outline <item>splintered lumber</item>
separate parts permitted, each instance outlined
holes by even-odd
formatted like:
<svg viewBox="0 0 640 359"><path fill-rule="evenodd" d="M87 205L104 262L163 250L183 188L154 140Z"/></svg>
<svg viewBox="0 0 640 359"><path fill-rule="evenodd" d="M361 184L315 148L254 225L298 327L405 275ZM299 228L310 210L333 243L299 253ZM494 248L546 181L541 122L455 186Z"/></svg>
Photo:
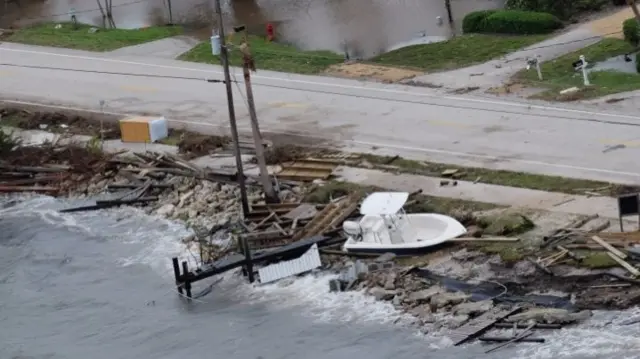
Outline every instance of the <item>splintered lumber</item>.
<svg viewBox="0 0 640 359"><path fill-rule="evenodd" d="M508 329L513 328L515 324L516 328L519 329L524 329L528 327L528 325L524 324L508 323L495 323L494 326L496 328ZM537 323L534 327L534 329L561 329L563 325L559 324L555 324Z"/></svg>
<svg viewBox="0 0 640 359"><path fill-rule="evenodd" d="M340 207L339 203L332 203L327 206L321 211L301 230L296 233L293 237L293 241L299 240L305 237L309 237L317 234L326 228L330 223L335 216L339 213Z"/></svg>
<svg viewBox="0 0 640 359"><path fill-rule="evenodd" d="M136 184L111 184L106 187L109 189L135 189L140 187L140 185ZM172 188L175 186L172 184L152 184L151 183L150 188L156 188L167 189Z"/></svg>
<svg viewBox="0 0 640 359"><path fill-rule="evenodd" d="M477 337L481 335L492 327L495 323L504 319L522 310L522 308L518 307L506 309L498 307L493 308L493 309L474 319L470 322L457 329L448 335L450 339L454 342L454 346L457 346Z"/></svg>
<svg viewBox="0 0 640 359"><path fill-rule="evenodd" d="M592 245L591 243L587 244L581 244L577 243L579 244L568 244L564 246L564 248L569 249L579 249L598 250L602 250L600 251L606 250L606 249L599 245L594 243ZM620 243L608 242L611 246L615 247L624 248L630 245L628 244L630 243Z"/></svg>
<svg viewBox="0 0 640 359"><path fill-rule="evenodd" d="M319 212L317 213L315 217L293 236L292 240L295 241L322 233L330 229L331 225L349 216L357 206L352 205L356 201L356 197L350 197L342 201L329 204Z"/></svg>
<svg viewBox="0 0 640 359"><path fill-rule="evenodd" d="M624 268L630 272L634 277L640 276L640 271L636 268L621 258L610 252L606 252L610 257Z"/></svg>
<svg viewBox="0 0 640 359"><path fill-rule="evenodd" d="M513 341L514 338L508 337L485 337L487 336L478 338L479 341L486 342L506 342ZM517 340L517 342L534 343L545 343L545 339L543 338L528 338L524 337Z"/></svg>
<svg viewBox="0 0 640 359"><path fill-rule="evenodd" d="M601 239L600 237L596 236L592 236L591 239L606 249L611 253L612 253L621 259L623 259L627 258L627 255L619 250L615 248L608 243Z"/></svg>
<svg viewBox="0 0 640 359"><path fill-rule="evenodd" d="M151 196L147 197L141 197L130 199L124 199L106 200L96 201L96 205L101 206L101 205L110 206L114 206L128 204L142 203L146 203L159 200L157 199L159 198L154 196Z"/></svg>
<svg viewBox="0 0 640 359"><path fill-rule="evenodd" d="M635 231L633 232L614 232L600 233L599 236L603 239L609 241L619 241L619 240L638 243L640 240L640 231Z"/></svg>
<svg viewBox="0 0 640 359"><path fill-rule="evenodd" d="M65 172L71 169L67 166L47 167L36 167L20 166L16 166L4 165L0 164L0 169L12 172L18 172L41 173L54 173Z"/></svg>
<svg viewBox="0 0 640 359"><path fill-rule="evenodd" d="M512 343L518 342L519 341L532 335L534 333L530 330L532 330L536 323L532 323L534 324L529 325L521 334L497 346L486 351L485 350L485 354L495 351Z"/></svg>
<svg viewBox="0 0 640 359"><path fill-rule="evenodd" d="M10 186L0 185L0 193L21 192L55 192L59 191L59 189L55 187L41 187L19 186Z"/></svg>
<svg viewBox="0 0 640 359"><path fill-rule="evenodd" d="M575 260L579 262L582 260L583 260L583 258L566 248L560 245L558 245L557 248L558 249L562 251L566 252L566 255Z"/></svg>

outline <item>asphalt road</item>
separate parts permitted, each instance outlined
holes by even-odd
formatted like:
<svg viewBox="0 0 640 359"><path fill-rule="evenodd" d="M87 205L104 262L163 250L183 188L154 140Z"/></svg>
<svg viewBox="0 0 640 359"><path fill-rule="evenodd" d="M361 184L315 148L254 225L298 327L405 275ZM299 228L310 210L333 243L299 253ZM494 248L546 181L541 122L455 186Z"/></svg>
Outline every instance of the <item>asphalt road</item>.
<svg viewBox="0 0 640 359"><path fill-rule="evenodd" d="M298 134L312 143L323 142L353 150L450 163L631 183L640 182L640 169L636 159L640 151L640 117L630 113L598 113L596 107L551 107L546 105L502 101L498 98L444 95L429 89L321 77L293 75L261 71L253 76L255 98L262 130L277 134ZM0 46L0 98L78 108L98 110L100 100L107 101L106 111L116 113L154 113L166 115L173 125L206 131L226 130L228 120L224 84L205 82L205 78L222 79L220 67L160 59L99 54L59 49L41 48L5 43ZM248 130L248 113L238 88L234 86L234 98L241 130ZM131 73L185 78L163 78L99 73L102 72ZM46 67L62 68L94 72L65 71ZM236 69L238 82L242 80L241 73ZM36 67L18 67L5 64Z"/></svg>

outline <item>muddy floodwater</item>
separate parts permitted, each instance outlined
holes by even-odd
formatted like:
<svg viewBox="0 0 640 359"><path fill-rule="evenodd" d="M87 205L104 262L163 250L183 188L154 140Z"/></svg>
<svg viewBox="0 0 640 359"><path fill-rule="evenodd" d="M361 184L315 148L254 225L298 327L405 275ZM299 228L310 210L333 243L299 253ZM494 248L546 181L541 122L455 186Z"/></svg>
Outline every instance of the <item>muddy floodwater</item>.
<svg viewBox="0 0 640 359"><path fill-rule="evenodd" d="M306 49L324 49L342 52L345 42L364 56L371 56L396 44L421 36L447 37L451 34L445 0L234 0L222 0L227 21L231 23L243 23L252 25L254 29L261 29L261 25L269 21L276 22L280 39ZM69 19L69 10L74 9L80 22L101 25L100 12L95 10L97 2L89 0L50 0L45 2L38 1L21 11L10 9L11 14L5 16L5 21L21 18L21 23L49 18L56 20ZM169 21L169 0L113 0L114 16L118 27L131 28ZM171 12L174 23L189 23L205 28L204 34L213 26L213 0L171 0ZM469 11L501 7L505 0L451 0L451 11L455 27L459 28L462 19ZM443 20L439 25L438 16Z"/></svg>

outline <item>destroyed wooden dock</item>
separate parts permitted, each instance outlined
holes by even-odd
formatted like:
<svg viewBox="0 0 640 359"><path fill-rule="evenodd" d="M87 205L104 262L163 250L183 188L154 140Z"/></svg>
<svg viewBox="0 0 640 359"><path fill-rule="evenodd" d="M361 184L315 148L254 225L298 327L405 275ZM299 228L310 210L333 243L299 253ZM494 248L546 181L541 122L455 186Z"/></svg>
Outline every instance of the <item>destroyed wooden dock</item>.
<svg viewBox="0 0 640 359"><path fill-rule="evenodd" d="M193 283L241 267L245 267L252 273L254 264L266 264L298 257L300 256L315 244L319 247L329 241L330 237L320 236L315 236L269 250L259 251L251 251L249 256L241 254L233 254L222 259L211 263L206 264L192 271L188 269L187 261L183 261L180 268L178 258L172 258L175 281L179 293L182 294L186 291L186 296L191 298L191 287Z"/></svg>
<svg viewBox="0 0 640 359"><path fill-rule="evenodd" d="M496 307L491 310L478 317L449 334L449 338L454 342L454 346L457 346L477 337L489 330L495 323L517 313L523 309L520 307L504 308Z"/></svg>

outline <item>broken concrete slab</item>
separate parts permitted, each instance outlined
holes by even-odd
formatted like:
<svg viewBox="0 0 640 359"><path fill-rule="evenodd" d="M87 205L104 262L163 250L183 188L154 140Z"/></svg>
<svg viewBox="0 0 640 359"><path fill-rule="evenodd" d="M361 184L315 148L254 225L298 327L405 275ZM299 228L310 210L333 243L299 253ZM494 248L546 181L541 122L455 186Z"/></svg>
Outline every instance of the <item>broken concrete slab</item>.
<svg viewBox="0 0 640 359"><path fill-rule="evenodd" d="M430 300L431 304L439 308L445 307L449 305L456 305L465 301L469 299L471 296L465 293L461 292L447 292L443 293L439 293L432 296Z"/></svg>
<svg viewBox="0 0 640 359"><path fill-rule="evenodd" d="M431 298L437 294L445 292L444 288L437 286L432 287L415 292L409 294L409 295L405 300L405 302L421 303L425 303L430 302Z"/></svg>
<svg viewBox="0 0 640 359"><path fill-rule="evenodd" d="M516 314L506 319L507 322L520 322L534 320L539 323L556 324L567 324L579 322L588 319L593 314L588 310L573 313L565 309L545 308L534 308L522 313Z"/></svg>
<svg viewBox="0 0 640 359"><path fill-rule="evenodd" d="M378 287L374 287L369 290L368 293L373 296L378 300L382 300L386 301L391 300L394 298L397 293L393 290L387 290L383 288Z"/></svg>
<svg viewBox="0 0 640 359"><path fill-rule="evenodd" d="M456 305L453 309L454 315L464 315L475 316L483 313L488 311L493 308L493 301L489 300L484 300L486 301L472 302L463 303Z"/></svg>

